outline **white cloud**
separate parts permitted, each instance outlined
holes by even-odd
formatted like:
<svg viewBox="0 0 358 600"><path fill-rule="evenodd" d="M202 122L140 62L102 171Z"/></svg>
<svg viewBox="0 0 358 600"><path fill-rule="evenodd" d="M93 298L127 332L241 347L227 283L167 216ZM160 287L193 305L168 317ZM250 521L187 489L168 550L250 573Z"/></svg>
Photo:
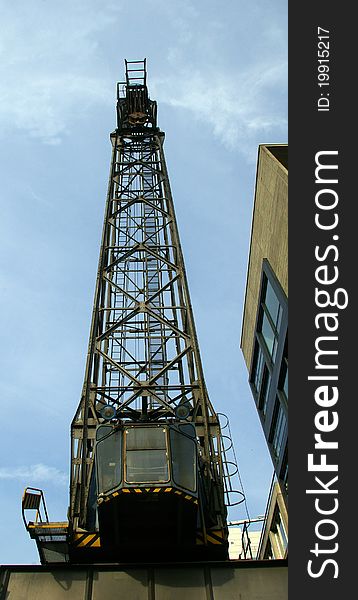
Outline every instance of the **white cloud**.
<svg viewBox="0 0 358 600"><path fill-rule="evenodd" d="M236 10L240 19L235 21L224 13L218 15L216 3L208 2L205 14L194 10L192 5L186 1L178 19L175 14L175 5L168 3L166 10L172 17L170 24L172 37L167 52L167 71L156 78L151 78L151 96L162 103L185 110L193 117L209 126L217 139L227 147L249 154L255 149L252 159L256 160L257 143L269 140L271 135L275 137L274 141L285 141L287 134L287 27L284 14L273 11L266 12L265 6L258 1L249 5L239 1ZM277 135L281 135L281 139L277 140Z"/></svg>
<svg viewBox="0 0 358 600"><path fill-rule="evenodd" d="M152 81L153 97L157 96L159 101L190 111L199 120L208 123L217 137L229 148L239 147L243 151L249 141L258 134L269 136L272 129L282 131L282 136L285 137L287 123L285 105L277 106L273 100L273 93L285 92L286 86L286 65L284 61L274 65L259 63L237 72L235 77L213 73L208 69L206 73L177 73L172 77Z"/></svg>
<svg viewBox="0 0 358 600"><path fill-rule="evenodd" d="M0 95L0 130L7 132L17 129L48 144L57 144L93 108L113 105L114 83L110 65L115 65L118 58L113 52L113 63L108 60L114 37L128 53L136 47L139 53L147 56L153 67L149 74L150 95L159 101L190 112L191 116L209 124L216 138L228 147L246 151L259 134L269 140L271 131L281 131L284 139L287 127L285 101L287 81L285 17L280 3L270 8L258 0L248 5L242 0L235 7L219 14L216 2L196 2L182 0L178 11L178 3L165 0L138 0L137 18L131 20L133 8L124 0L64 0L60 3L14 0L3 7L0 25L0 75L3 91ZM143 28L149 13L154 27ZM138 32L139 40L135 46L133 41ZM161 74L154 78L154 71Z"/></svg>
<svg viewBox="0 0 358 600"><path fill-rule="evenodd" d="M68 476L56 468L39 463L31 466L22 466L14 468L6 467L8 468L0 468L0 479L9 480L23 480L25 484L31 485L45 482L62 486L68 484Z"/></svg>

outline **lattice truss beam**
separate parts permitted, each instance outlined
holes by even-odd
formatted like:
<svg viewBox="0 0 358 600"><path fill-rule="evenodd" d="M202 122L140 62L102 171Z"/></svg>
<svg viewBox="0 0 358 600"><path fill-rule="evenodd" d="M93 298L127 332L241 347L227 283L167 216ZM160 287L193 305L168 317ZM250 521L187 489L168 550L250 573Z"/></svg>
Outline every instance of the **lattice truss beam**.
<svg viewBox="0 0 358 600"><path fill-rule="evenodd" d="M164 133L120 135L118 131L111 136L113 147L111 173L106 208L83 394L72 425L72 510L78 514L75 504L82 515L90 481L95 429L100 419L100 409L109 404L116 409L117 417L124 420L158 421L163 418L173 417L178 406L184 404L190 408L192 420L199 426L198 434L203 436L203 455L221 471L218 447L213 447L219 432L216 416L208 397L204 381L181 249L162 146ZM77 487L83 485L81 509L75 499Z"/></svg>

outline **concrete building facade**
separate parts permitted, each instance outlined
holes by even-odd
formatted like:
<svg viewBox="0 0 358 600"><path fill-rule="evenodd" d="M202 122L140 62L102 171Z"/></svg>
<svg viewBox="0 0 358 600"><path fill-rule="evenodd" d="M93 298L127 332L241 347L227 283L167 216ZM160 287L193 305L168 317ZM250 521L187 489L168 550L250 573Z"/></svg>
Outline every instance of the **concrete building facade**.
<svg viewBox="0 0 358 600"><path fill-rule="evenodd" d="M288 298L288 146L280 144L272 145L263 144L259 146L251 237L241 340L241 347L249 374L249 381L284 501L287 505L288 488Z"/></svg>
<svg viewBox="0 0 358 600"><path fill-rule="evenodd" d="M257 551L257 559L261 560L270 559L283 559L288 557L288 516L287 507L280 487L276 481L271 489L265 516L264 528L263 528L259 545Z"/></svg>
<svg viewBox="0 0 358 600"><path fill-rule="evenodd" d="M262 535L262 530L249 530L246 537L243 538L243 527L229 526L229 556L230 560L245 559L245 550L244 545L246 545L246 558L250 558L254 559L258 559L258 552ZM248 537L250 542L251 556L247 549Z"/></svg>

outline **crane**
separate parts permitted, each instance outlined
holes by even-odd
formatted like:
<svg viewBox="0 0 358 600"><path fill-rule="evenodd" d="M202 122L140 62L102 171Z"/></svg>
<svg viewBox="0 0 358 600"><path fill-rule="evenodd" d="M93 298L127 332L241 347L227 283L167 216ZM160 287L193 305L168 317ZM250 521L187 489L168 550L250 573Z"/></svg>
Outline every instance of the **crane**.
<svg viewBox="0 0 358 600"><path fill-rule="evenodd" d="M204 378L183 256L163 148L164 134L157 125L157 104L148 95L146 63L146 59L139 61L125 61L125 81L117 84L117 127L110 135L112 155L83 388L79 404L71 425L70 501L67 522L49 522L43 491L35 488L25 488L22 504L23 518L29 533L36 541L42 563L65 561L76 564L149 560L147 556L160 560L224 560L228 557L227 496L226 464L218 415L210 402ZM36 512L32 521L27 517L32 511Z"/></svg>

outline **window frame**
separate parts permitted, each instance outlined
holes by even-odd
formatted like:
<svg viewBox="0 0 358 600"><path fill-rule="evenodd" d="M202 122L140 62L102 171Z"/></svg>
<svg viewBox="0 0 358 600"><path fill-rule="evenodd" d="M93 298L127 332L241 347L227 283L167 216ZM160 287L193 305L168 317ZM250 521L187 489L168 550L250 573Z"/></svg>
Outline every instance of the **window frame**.
<svg viewBox="0 0 358 600"><path fill-rule="evenodd" d="M285 455L287 458L288 419L288 399L284 384L286 371L288 374L288 302L287 297L270 265L268 260L264 259L262 265L261 279L257 309L253 345L253 349L249 375L249 382L267 442L277 476L280 480L280 473L286 471L284 467ZM285 416L286 424L278 455L276 449L272 446L274 425L277 414L277 401L281 404ZM262 325L265 314L276 338L276 348L273 348L271 354L262 332ZM274 315L275 323L265 302L267 291L270 285L269 306L274 307L276 302L272 297L272 291L275 295L278 305ZM265 380L269 377L267 390Z"/></svg>
<svg viewBox="0 0 358 600"><path fill-rule="evenodd" d="M287 415L284 407L277 394L274 408L269 437L268 440L271 445L273 457L274 457L276 462L278 462L281 456L283 458L286 434L288 424L287 419Z"/></svg>
<svg viewBox="0 0 358 600"><path fill-rule="evenodd" d="M165 443L165 448L160 448L156 447L150 448L135 448L127 449L127 431L133 429L137 430L141 429L145 430L146 429L160 429L155 427L144 427L126 427L124 430L123 457L123 479L126 484L136 486L144 484L152 485L157 482L161 484L168 483L171 479L171 467L169 457L169 446L168 431L167 427L160 426L164 433ZM127 479L128 475L127 470L127 452L136 453L143 452L147 453L151 451L160 451L165 452L166 459L167 473L167 479L160 480L158 479L153 480L137 481L130 481Z"/></svg>

